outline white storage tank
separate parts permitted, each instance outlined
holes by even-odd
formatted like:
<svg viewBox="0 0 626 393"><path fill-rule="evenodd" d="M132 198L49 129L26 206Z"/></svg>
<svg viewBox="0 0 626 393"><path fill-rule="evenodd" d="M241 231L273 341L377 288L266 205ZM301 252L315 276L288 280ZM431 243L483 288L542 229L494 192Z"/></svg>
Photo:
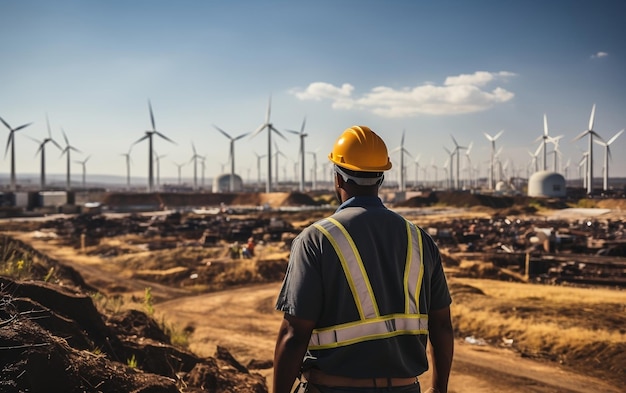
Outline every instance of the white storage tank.
<svg viewBox="0 0 626 393"><path fill-rule="evenodd" d="M528 196L533 197L566 197L566 182L564 177L559 173L548 171L539 171L530 176L528 187Z"/></svg>
<svg viewBox="0 0 626 393"><path fill-rule="evenodd" d="M225 193L230 192L230 184L231 174L223 174L214 178L212 189L213 193ZM239 192L243 191L243 183L242 179L239 175L235 174L234 177L233 192Z"/></svg>

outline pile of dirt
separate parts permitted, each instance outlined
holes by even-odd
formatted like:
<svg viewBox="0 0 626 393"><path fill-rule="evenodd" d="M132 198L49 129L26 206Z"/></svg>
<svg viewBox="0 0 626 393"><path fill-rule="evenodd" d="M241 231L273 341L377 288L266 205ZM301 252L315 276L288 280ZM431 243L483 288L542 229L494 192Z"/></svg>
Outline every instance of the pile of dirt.
<svg viewBox="0 0 626 393"><path fill-rule="evenodd" d="M100 314L90 296L76 287L60 286L46 282L20 281L0 277L1 298L0 305L0 366L3 371L0 377L0 390L4 392L48 392L53 386L55 391L72 392L94 391L105 392L201 392L210 391L263 393L268 391L265 378L239 363L225 348L219 348L213 357L201 358L183 348L171 344L170 339L153 319L145 313L133 310L111 315ZM267 361L253 361L251 365L260 364L271 368Z"/></svg>
<svg viewBox="0 0 626 393"><path fill-rule="evenodd" d="M249 192L243 193L123 193L118 192L105 195L101 203L114 209L135 208L158 209L184 207L216 207L224 205L229 206L262 206L267 205L271 207L290 206L313 205L317 204L309 195L297 192L288 193L284 192L264 193Z"/></svg>

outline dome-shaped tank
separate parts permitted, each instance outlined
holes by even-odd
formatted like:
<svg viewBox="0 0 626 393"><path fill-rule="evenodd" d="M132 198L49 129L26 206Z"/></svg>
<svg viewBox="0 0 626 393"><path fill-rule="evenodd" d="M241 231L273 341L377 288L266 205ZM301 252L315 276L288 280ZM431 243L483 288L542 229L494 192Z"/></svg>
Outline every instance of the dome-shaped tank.
<svg viewBox="0 0 626 393"><path fill-rule="evenodd" d="M528 185L528 196L535 197L566 197L566 182L564 177L559 173L547 171L541 171L535 173L530 177Z"/></svg>
<svg viewBox="0 0 626 393"><path fill-rule="evenodd" d="M216 193L230 192L230 184L231 174L223 174L214 178L213 185L213 192ZM239 192L243 191L243 181L239 175L235 174L233 178L234 183L233 186L233 192Z"/></svg>

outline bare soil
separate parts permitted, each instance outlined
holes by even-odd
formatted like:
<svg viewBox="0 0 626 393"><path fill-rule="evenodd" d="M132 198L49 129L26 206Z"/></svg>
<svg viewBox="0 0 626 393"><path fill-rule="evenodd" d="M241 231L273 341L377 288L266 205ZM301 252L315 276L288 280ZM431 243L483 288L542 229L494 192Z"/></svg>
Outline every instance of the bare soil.
<svg viewBox="0 0 626 393"><path fill-rule="evenodd" d="M155 319L168 321L179 329L192 333L188 336L188 350L200 357L211 357L221 348L225 348L242 364L258 363L271 364L254 371L264 377L270 391L272 384L271 363L276 335L282 316L273 307L280 285L280 278L288 257L288 240L264 243L258 247L258 256L254 262L264 261L267 270L264 275L246 276L247 269L245 265L236 273L215 272L226 264L247 262L229 260L225 251L227 244L218 244L210 250L203 246L199 252L194 245L189 245L187 250L199 253L192 260L173 264L167 255L133 248L136 241L124 236L107 237L98 244L81 249L63 239L35 236L32 226L25 231L16 225L3 228L12 230L9 234L65 265L70 266L80 273L86 284L111 297L120 297L127 304L139 309L147 287L151 288L154 299ZM610 393L622 391L625 381L616 379L605 381L581 368L571 369L553 361L523 357L520 353L508 348L470 343L463 334L457 340L449 391L470 393L487 392L577 392L600 391ZM477 206L456 210L448 215L436 212L429 216L419 216L418 223L427 223L464 217L490 217L496 214L493 208ZM565 318L570 318L573 324L590 321L587 311L581 307L577 312L573 310L555 310ZM459 269L447 267L451 287L471 285L471 279L456 277ZM321 213L289 217L296 228L305 226ZM198 274L222 280L220 286L188 279L191 274ZM246 204L283 203L288 194L262 200L245 200ZM429 372L419 378L423 390L430 386ZM546 311L539 306L526 310L536 313L538 319ZM151 266L138 275L137 263ZM185 279L171 278L181 270L185 272ZM454 301L463 302L464 296L458 294ZM522 209L511 205L508 209ZM133 263L129 256L138 259Z"/></svg>

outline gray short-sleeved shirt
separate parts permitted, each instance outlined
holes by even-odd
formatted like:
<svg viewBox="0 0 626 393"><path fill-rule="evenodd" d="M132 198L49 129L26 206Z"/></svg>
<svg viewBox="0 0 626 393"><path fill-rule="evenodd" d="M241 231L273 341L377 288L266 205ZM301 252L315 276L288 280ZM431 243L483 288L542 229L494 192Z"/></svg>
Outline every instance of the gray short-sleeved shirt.
<svg viewBox="0 0 626 393"><path fill-rule="evenodd" d="M337 254L328 240L316 227L308 226L293 242L287 272L276 305L276 309L300 318L316 321L316 329L358 320L359 316L354 300ZM340 222L352 237L361 256L382 316L404 312L403 277L408 243L405 220L400 215L385 208L378 197L355 197L343 203L332 217ZM394 337L363 342L333 349L309 351L304 362L304 368L318 368L329 374L359 378L378 377L410 377L422 374L428 367L426 355L427 336L423 335L402 335ZM450 306L451 300L438 249L434 242L425 232L418 228L422 233L424 270L420 301L420 314Z"/></svg>

